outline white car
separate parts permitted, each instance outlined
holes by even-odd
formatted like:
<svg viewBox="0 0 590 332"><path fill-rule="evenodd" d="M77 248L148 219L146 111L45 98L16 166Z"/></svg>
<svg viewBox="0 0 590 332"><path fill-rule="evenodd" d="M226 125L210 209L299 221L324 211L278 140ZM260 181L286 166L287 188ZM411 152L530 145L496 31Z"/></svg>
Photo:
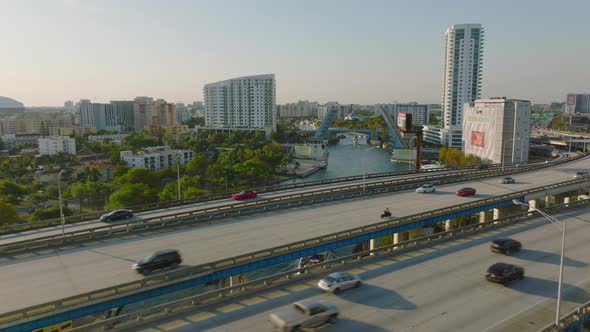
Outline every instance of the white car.
<svg viewBox="0 0 590 332"><path fill-rule="evenodd" d="M426 183L424 184L418 188L416 190L417 193L428 193L435 192L436 188L435 188L434 184L430 183Z"/></svg>
<svg viewBox="0 0 590 332"><path fill-rule="evenodd" d="M358 276L354 275L344 272L335 272L322 279L318 282L318 286L322 291L327 292L331 292L337 294L342 290L348 288L359 288L362 284L362 280Z"/></svg>
<svg viewBox="0 0 590 332"><path fill-rule="evenodd" d="M515 182L514 178L510 177L505 177L501 179L500 178L500 183L505 184L510 184L515 183Z"/></svg>

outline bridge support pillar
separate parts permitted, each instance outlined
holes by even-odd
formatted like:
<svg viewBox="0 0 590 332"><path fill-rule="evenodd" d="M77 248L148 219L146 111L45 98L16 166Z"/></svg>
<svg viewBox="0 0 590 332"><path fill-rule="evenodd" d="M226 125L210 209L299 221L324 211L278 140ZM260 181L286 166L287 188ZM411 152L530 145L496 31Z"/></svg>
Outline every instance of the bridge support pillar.
<svg viewBox="0 0 590 332"><path fill-rule="evenodd" d="M528 214L529 216L533 214L531 212L535 210L535 208L539 208L537 200L533 199L528 201L528 205L530 206L528 209Z"/></svg>
<svg viewBox="0 0 590 332"><path fill-rule="evenodd" d="M370 239L369 242L369 250L373 250L377 248L378 247L378 243L379 239ZM374 255L374 253L371 253L371 255Z"/></svg>
<svg viewBox="0 0 590 332"><path fill-rule="evenodd" d="M479 223L483 223L486 222L493 220L493 211L489 210L487 211L480 211L479 216Z"/></svg>
<svg viewBox="0 0 590 332"><path fill-rule="evenodd" d="M509 205L511 206L507 206L499 208L495 208L493 211L493 220L495 220L507 217L518 214L522 212L521 207L517 205Z"/></svg>
<svg viewBox="0 0 590 332"><path fill-rule="evenodd" d="M238 285L247 281L245 275L239 274L240 275L236 275L225 278L219 281L219 288L233 287L234 286Z"/></svg>
<svg viewBox="0 0 590 332"><path fill-rule="evenodd" d="M393 236L393 244L397 244L401 242L409 240L409 232L398 232L400 233L395 233Z"/></svg>
<svg viewBox="0 0 590 332"><path fill-rule="evenodd" d="M563 203L563 199L562 196L558 195L547 195L545 199L545 206L548 207L561 204Z"/></svg>
<svg viewBox="0 0 590 332"><path fill-rule="evenodd" d="M450 231L452 228L451 219L447 220L445 222L445 231Z"/></svg>

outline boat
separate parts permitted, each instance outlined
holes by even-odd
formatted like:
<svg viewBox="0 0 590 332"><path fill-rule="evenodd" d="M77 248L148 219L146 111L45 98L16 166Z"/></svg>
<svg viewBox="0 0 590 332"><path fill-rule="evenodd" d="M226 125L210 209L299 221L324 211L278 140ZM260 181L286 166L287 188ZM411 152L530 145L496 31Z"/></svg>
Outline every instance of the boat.
<svg viewBox="0 0 590 332"><path fill-rule="evenodd" d="M353 140L354 142L354 144L358 144L359 137L358 136L354 136Z"/></svg>
<svg viewBox="0 0 590 332"><path fill-rule="evenodd" d="M322 162L321 160L318 166L319 168L324 169L328 166L328 162L326 160L322 160Z"/></svg>

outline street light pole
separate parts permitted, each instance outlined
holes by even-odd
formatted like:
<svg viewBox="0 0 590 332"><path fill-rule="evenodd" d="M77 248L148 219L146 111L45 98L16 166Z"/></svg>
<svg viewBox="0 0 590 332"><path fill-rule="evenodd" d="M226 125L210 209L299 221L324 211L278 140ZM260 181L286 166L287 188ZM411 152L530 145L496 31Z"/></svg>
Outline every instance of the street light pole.
<svg viewBox="0 0 590 332"><path fill-rule="evenodd" d="M377 147L372 147L368 149L367 150L362 159L362 165L361 163L362 173L362 177L363 191L365 191L366 186L365 182L366 170L366 154L368 151L373 149Z"/></svg>
<svg viewBox="0 0 590 332"><path fill-rule="evenodd" d="M553 224L556 225L561 224L562 235L562 239L560 259L559 275L558 280L558 288L556 309L555 324L556 327L559 327L560 312L561 294L563 279L564 261L564 257L566 234L566 227L567 223L565 221L561 222L544 212L537 208L525 203L515 199L513 202L514 204L527 206L531 209L539 213Z"/></svg>
<svg viewBox="0 0 590 332"><path fill-rule="evenodd" d="M182 199L181 198L181 194L180 177L180 170L179 172L180 166L179 168L180 164L179 158L180 160L180 155L177 154L177 159L176 157L177 165L177 182L178 200Z"/></svg>
<svg viewBox="0 0 590 332"><path fill-rule="evenodd" d="M417 138L417 136L415 136L411 138L409 142L410 156L412 151L411 145L412 147L412 141L415 141ZM412 166L410 158L408 160L408 168L409 166L408 170L411 171L412 169L411 165Z"/></svg>
<svg viewBox="0 0 590 332"><path fill-rule="evenodd" d="M62 169L58 174L57 181L58 179L58 197L60 213L61 222L62 236L63 237L65 237L65 219L63 211L62 197L61 192L61 176L65 170L66 169Z"/></svg>

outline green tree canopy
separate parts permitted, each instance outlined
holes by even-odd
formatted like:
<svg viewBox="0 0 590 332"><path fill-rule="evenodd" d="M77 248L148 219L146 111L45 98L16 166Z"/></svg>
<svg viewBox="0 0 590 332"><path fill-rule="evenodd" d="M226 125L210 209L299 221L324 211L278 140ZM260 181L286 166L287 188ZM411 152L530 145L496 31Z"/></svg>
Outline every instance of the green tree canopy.
<svg viewBox="0 0 590 332"><path fill-rule="evenodd" d="M4 226L18 223L22 221L17 212L16 209L15 205L12 204L4 201L0 201L0 226Z"/></svg>
<svg viewBox="0 0 590 332"><path fill-rule="evenodd" d="M109 198L109 201L106 207L110 209L129 207L141 205L155 201L157 194L150 186L144 183L128 183L130 184L125 184L111 194Z"/></svg>

